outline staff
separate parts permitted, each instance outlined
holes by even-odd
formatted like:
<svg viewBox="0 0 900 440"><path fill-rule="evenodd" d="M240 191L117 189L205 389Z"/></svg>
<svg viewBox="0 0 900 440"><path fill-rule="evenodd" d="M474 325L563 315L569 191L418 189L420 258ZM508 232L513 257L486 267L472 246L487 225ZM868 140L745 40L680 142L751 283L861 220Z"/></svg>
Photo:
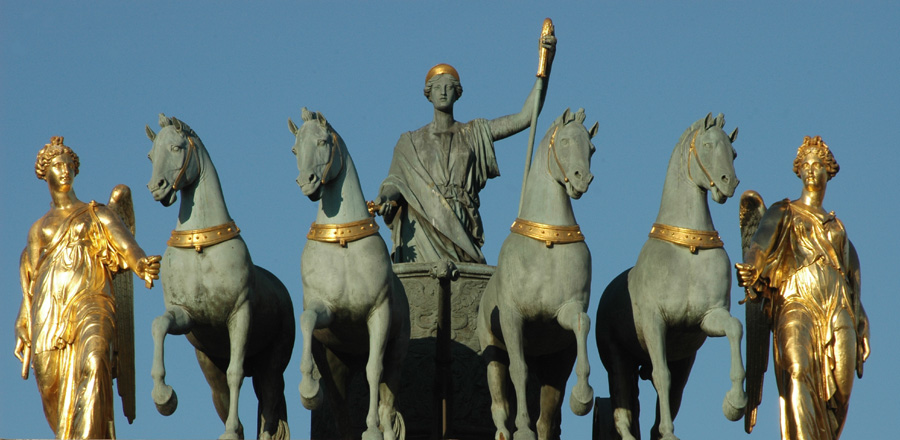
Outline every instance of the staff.
<svg viewBox="0 0 900 440"><path fill-rule="evenodd" d="M539 66L536 76L542 78L548 78L550 73L550 67L554 53L549 51L543 47L543 41L546 36L555 36L555 28L550 18L545 18L543 23L540 41L541 45L539 49ZM540 108L540 100L536 100L533 110L530 127L528 146L523 179L522 190L520 195L519 212L521 214L521 207L524 199L525 189L525 185L531 164L537 120ZM538 84L538 97L542 93L541 84Z"/></svg>

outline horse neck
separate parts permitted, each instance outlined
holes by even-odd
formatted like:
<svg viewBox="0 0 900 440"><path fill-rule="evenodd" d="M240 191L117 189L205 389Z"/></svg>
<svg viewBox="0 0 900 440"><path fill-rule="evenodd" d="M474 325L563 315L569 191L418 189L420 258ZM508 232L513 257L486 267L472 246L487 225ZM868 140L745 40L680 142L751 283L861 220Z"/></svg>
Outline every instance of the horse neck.
<svg viewBox="0 0 900 440"><path fill-rule="evenodd" d="M656 221L658 223L679 227L700 230L715 230L710 214L707 194L707 190L694 183L697 178L695 174L693 182L688 174L688 168L695 158L689 156L688 139L676 145L670 159L664 185L660 209Z"/></svg>
<svg viewBox="0 0 900 440"><path fill-rule="evenodd" d="M526 179L525 188L525 195L522 202L519 218L539 223L560 226L569 226L577 224L572 207L571 200L566 192L565 187L555 180L548 171L547 166L548 143L545 139L539 148ZM554 162L550 166L556 166Z"/></svg>
<svg viewBox="0 0 900 440"><path fill-rule="evenodd" d="M358 175L354 163L342 142L340 153L343 161L343 165L337 176L323 186L316 222L318 224L342 224L360 220L370 217L360 185ZM341 166L341 159L336 158L333 166Z"/></svg>
<svg viewBox="0 0 900 440"><path fill-rule="evenodd" d="M181 202L176 230L188 230L208 228L224 224L232 221L227 209L217 172L205 148L197 147L197 156L200 166L199 175L195 183L181 189Z"/></svg>

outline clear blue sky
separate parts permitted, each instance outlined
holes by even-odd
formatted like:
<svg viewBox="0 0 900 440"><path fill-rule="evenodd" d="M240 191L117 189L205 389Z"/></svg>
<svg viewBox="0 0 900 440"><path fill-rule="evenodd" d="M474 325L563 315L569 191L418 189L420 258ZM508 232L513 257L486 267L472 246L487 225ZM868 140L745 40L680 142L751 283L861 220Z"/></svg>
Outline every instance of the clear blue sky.
<svg viewBox="0 0 900 440"><path fill-rule="evenodd" d="M351 148L367 197L372 199L388 168L391 151L400 134L430 122L433 107L421 96L425 73L434 63L447 62L458 68L465 91L456 108L456 119L493 118L519 111L535 78L538 33L544 16L553 18L560 41L538 134L567 107L585 107L589 125L599 120L591 190L573 205L594 257L592 314L607 282L634 263L657 211L667 159L682 130L709 112L726 114L726 131L740 127L735 167L741 182L738 192L755 188L768 203L799 195L800 185L790 166L804 135L821 135L832 148L842 170L830 184L824 206L841 217L862 258L864 299L872 324L872 355L854 389L844 439L896 436L898 403L898 292L896 274L897 167L900 161L894 128L900 117L899 5L891 2L638 2L618 3L458 2L270 2L237 5L218 2L4 2L0 3L0 179L3 209L0 231L0 335L0 438L51 438L33 378L22 382L13 352L13 322L21 300L17 265L29 226L49 209L47 185L33 176L34 155L52 135L62 135L81 157L81 173L74 184L80 199L105 201L114 184L125 183L133 188L139 242L148 253L162 254L178 209L154 203L145 186L150 174L144 125L156 128L158 112L190 123L208 147L219 172L231 214L241 228L256 263L269 269L288 286L299 314L302 293L298 259L316 208L298 189L287 118L300 119L301 106L323 112ZM161 287L149 291L135 284L138 419L129 426L117 408L117 430L120 438L214 438L224 432L188 341L178 335L167 338L168 381L179 391L180 409L167 419L156 412L150 399L151 320L163 311ZM725 339L710 339L700 351L674 427L682 439L745 438L743 423L727 422L719 409L728 385L728 346ZM495 144L502 175L481 191L488 263L494 263L517 209L527 132ZM294 438L309 438L309 416L298 398L300 338L285 377L291 429ZM741 257L736 198L710 209L733 262ZM778 437L778 396L770 372L753 439ZM573 415L563 406L563 438L589 438L592 418ZM256 401L248 380L243 389L240 412L248 434L255 430ZM589 348L594 392L608 397L606 374L593 343ZM642 429L646 436L654 414L655 391L642 381ZM732 287L733 313L743 319L742 290Z"/></svg>

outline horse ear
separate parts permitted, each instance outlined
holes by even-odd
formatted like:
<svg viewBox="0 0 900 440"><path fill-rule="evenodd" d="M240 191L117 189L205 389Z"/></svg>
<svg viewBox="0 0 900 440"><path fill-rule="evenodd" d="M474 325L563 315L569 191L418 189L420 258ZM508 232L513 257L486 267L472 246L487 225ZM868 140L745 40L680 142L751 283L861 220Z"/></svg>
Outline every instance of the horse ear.
<svg viewBox="0 0 900 440"><path fill-rule="evenodd" d="M704 129L708 129L715 125L715 119L713 119L711 111L706 117L704 123Z"/></svg>
<svg viewBox="0 0 900 440"><path fill-rule="evenodd" d="M328 123L326 119L322 113L317 111L316 113L316 117L322 127L327 127Z"/></svg>
<svg viewBox="0 0 900 440"><path fill-rule="evenodd" d="M296 135L298 130L297 126L294 124L290 117L289 116L288 121L289 128L292 134Z"/></svg>
<svg viewBox="0 0 900 440"><path fill-rule="evenodd" d="M724 114L723 113L719 113L716 118L716 124L719 128L723 128L725 123L724 116Z"/></svg>
<svg viewBox="0 0 900 440"><path fill-rule="evenodd" d="M576 112L574 116L574 118L578 123L583 124L586 117L584 112L584 108L579 108Z"/></svg>
<svg viewBox="0 0 900 440"><path fill-rule="evenodd" d="M598 121L588 130L589 138L591 139L596 135L599 129L599 123Z"/></svg>
<svg viewBox="0 0 900 440"><path fill-rule="evenodd" d="M155 141L156 133L148 126L150 125L145 125L145 129L147 137L152 141Z"/></svg>
<svg viewBox="0 0 900 440"><path fill-rule="evenodd" d="M314 115L305 107L304 106L301 110L301 115L303 122L307 122L313 119Z"/></svg>
<svg viewBox="0 0 900 440"><path fill-rule="evenodd" d="M738 133L738 127L735 127L735 129L733 131L729 136L731 143L734 143L736 140Z"/></svg>
<svg viewBox="0 0 900 440"><path fill-rule="evenodd" d="M171 121L162 113L159 114L159 119L158 119L160 127L165 127L171 124Z"/></svg>

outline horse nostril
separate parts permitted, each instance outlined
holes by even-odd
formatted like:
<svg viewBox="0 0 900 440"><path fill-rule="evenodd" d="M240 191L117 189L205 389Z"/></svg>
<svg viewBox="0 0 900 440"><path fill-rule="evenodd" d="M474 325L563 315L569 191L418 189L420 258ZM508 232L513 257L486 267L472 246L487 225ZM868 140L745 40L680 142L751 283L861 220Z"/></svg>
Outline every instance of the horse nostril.
<svg viewBox="0 0 900 440"><path fill-rule="evenodd" d="M722 182L727 183L730 181L729 177L726 175L722 175L721 178Z"/></svg>

